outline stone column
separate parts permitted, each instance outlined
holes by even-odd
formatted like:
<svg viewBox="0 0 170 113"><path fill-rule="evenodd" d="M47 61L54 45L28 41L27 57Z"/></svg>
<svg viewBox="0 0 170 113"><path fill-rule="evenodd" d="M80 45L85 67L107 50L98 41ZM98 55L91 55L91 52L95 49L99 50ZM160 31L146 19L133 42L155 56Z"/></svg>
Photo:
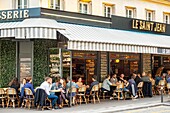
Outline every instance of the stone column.
<svg viewBox="0 0 170 113"><path fill-rule="evenodd" d="M101 66L100 70L101 68L100 72L101 70L101 78L102 82L107 75L107 52L101 52L101 63L99 64L101 64L100 68Z"/></svg>

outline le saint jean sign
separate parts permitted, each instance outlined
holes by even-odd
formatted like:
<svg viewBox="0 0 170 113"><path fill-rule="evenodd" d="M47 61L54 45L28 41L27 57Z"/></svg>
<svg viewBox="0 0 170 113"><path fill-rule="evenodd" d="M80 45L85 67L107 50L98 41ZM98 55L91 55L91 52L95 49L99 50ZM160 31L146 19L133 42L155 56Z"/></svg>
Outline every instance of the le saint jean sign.
<svg viewBox="0 0 170 113"><path fill-rule="evenodd" d="M132 21L132 29L143 30L147 31L156 32L162 33L166 32L166 24L154 22L147 21L134 19Z"/></svg>

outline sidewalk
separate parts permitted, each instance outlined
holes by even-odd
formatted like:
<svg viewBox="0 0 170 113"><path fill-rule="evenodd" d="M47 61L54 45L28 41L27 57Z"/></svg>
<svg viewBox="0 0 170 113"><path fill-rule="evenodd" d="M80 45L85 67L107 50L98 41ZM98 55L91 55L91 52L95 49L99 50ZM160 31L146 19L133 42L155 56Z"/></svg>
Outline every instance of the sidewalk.
<svg viewBox="0 0 170 113"><path fill-rule="evenodd" d="M49 113L57 112L64 113L89 113L93 112L94 113L112 113L119 112L127 110L143 108L146 108L154 106L159 106L163 105L170 106L170 102L168 102L170 99L167 95L165 96L164 97L164 102L162 105L161 100L161 96L155 96L151 98L147 97L146 98L142 98L131 100L111 100L105 99L107 100L101 100L101 101L100 105L99 103L95 104L90 104L92 103L85 105L87 104L77 105L79 106L74 106L70 108L71 107L66 107L62 109L54 110L46 110L42 112ZM39 112L39 111L35 109L27 110L29 109L11 108L0 108L0 112L7 113L11 113L9 112L16 113L32 113Z"/></svg>

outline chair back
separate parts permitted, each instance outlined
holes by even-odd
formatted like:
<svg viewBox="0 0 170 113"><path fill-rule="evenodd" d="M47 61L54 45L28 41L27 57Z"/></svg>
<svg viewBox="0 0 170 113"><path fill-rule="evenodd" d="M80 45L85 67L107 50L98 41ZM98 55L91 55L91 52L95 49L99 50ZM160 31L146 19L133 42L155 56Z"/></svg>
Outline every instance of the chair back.
<svg viewBox="0 0 170 113"><path fill-rule="evenodd" d="M7 92L7 95L16 95L17 93L15 89L13 88L8 88L6 92Z"/></svg>
<svg viewBox="0 0 170 113"><path fill-rule="evenodd" d="M86 92L86 86L83 86L79 88L78 91L79 92Z"/></svg>
<svg viewBox="0 0 170 113"><path fill-rule="evenodd" d="M0 88L0 96L3 95L5 95L5 92L3 88Z"/></svg>
<svg viewBox="0 0 170 113"><path fill-rule="evenodd" d="M104 83L99 83L99 89L102 88L102 84Z"/></svg>
<svg viewBox="0 0 170 113"><path fill-rule="evenodd" d="M153 87L154 85L155 87L155 80L153 80L151 82Z"/></svg>
<svg viewBox="0 0 170 113"><path fill-rule="evenodd" d="M95 85L92 87L92 91L98 91L99 89L99 85Z"/></svg>
<svg viewBox="0 0 170 113"><path fill-rule="evenodd" d="M139 82L138 86L136 87L141 88L142 88L144 83L143 82Z"/></svg>
<svg viewBox="0 0 170 113"><path fill-rule="evenodd" d="M167 83L167 89L170 89L170 83Z"/></svg>
<svg viewBox="0 0 170 113"><path fill-rule="evenodd" d="M165 86L165 81L164 80L160 80L159 83L159 85L164 86Z"/></svg>
<svg viewBox="0 0 170 113"><path fill-rule="evenodd" d="M72 86L71 91L69 88L69 93L72 92L73 93L77 93L77 88L73 87Z"/></svg>
<svg viewBox="0 0 170 113"><path fill-rule="evenodd" d="M117 89L123 89L124 87L124 83L120 83L117 85Z"/></svg>
<svg viewBox="0 0 170 113"><path fill-rule="evenodd" d="M34 94L33 93L29 88L26 88L24 89L25 93L26 96L30 96Z"/></svg>

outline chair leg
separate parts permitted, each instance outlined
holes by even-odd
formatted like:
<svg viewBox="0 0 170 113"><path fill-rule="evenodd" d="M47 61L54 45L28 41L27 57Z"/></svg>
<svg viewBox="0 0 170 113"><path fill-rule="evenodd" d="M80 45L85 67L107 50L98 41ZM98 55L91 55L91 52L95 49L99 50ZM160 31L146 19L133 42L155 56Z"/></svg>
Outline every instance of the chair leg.
<svg viewBox="0 0 170 113"><path fill-rule="evenodd" d="M10 99L8 99L7 102L7 108L8 108L10 101Z"/></svg>
<svg viewBox="0 0 170 113"><path fill-rule="evenodd" d="M2 99L2 105L4 109L4 99Z"/></svg>
<svg viewBox="0 0 170 113"><path fill-rule="evenodd" d="M85 96L83 96L86 104L87 104L87 101Z"/></svg>
<svg viewBox="0 0 170 113"><path fill-rule="evenodd" d="M99 94L96 95L99 103L100 103L100 99L98 95Z"/></svg>
<svg viewBox="0 0 170 113"><path fill-rule="evenodd" d="M12 102L13 104L13 108L15 108L15 100L13 98Z"/></svg>

